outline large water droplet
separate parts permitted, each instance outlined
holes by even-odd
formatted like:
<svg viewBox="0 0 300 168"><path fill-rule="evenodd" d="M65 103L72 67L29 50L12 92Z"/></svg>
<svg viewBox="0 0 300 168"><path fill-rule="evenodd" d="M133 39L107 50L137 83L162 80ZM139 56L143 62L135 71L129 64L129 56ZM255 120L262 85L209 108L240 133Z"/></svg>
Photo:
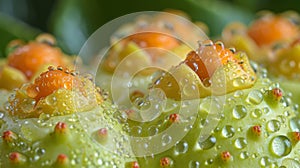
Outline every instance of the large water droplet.
<svg viewBox="0 0 300 168"><path fill-rule="evenodd" d="M223 127L222 132L222 136L226 138L229 138L233 137L235 133L235 129L230 125L227 125Z"/></svg>
<svg viewBox="0 0 300 168"><path fill-rule="evenodd" d="M183 154L187 152L188 150L188 143L186 141L182 141L178 143L175 145L175 153L178 154Z"/></svg>
<svg viewBox="0 0 300 168"><path fill-rule="evenodd" d="M241 149L245 148L247 145L247 140L245 138L239 137L241 138L237 138L234 142L236 148Z"/></svg>
<svg viewBox="0 0 300 168"><path fill-rule="evenodd" d="M205 141L199 142L198 142L201 149L206 150L211 149L216 143L216 138L213 136L209 136Z"/></svg>
<svg viewBox="0 0 300 168"><path fill-rule="evenodd" d="M267 130L270 132L276 132L280 130L281 125L279 121L277 120L271 120L267 122Z"/></svg>
<svg viewBox="0 0 300 168"><path fill-rule="evenodd" d="M240 119L244 118L247 114L247 110L245 106L241 105L236 105L233 109L233 113L232 113L234 118L239 119Z"/></svg>
<svg viewBox="0 0 300 168"><path fill-rule="evenodd" d="M261 103L263 99L263 93L262 95L261 91L257 90L253 90L248 94L247 101L248 102L252 104L257 105Z"/></svg>
<svg viewBox="0 0 300 168"><path fill-rule="evenodd" d="M286 156L290 153L292 149L292 145L290 141L286 136L280 135L281 136L277 136L272 139L270 143L270 149L273 154L278 157L281 157Z"/></svg>

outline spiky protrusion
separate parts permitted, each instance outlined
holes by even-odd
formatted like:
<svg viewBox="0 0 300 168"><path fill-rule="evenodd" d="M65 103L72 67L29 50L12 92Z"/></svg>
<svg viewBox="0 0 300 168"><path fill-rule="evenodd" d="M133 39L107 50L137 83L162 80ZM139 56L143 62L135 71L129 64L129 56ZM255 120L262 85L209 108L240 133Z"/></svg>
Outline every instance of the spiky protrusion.
<svg viewBox="0 0 300 168"><path fill-rule="evenodd" d="M172 124L173 123L179 122L180 118L179 114L174 114L176 113L172 114L169 116L169 120Z"/></svg>
<svg viewBox="0 0 300 168"><path fill-rule="evenodd" d="M108 132L107 128L100 128L100 129L96 131L96 137L98 142L102 144L106 143L108 139Z"/></svg>
<svg viewBox="0 0 300 168"><path fill-rule="evenodd" d="M280 88L274 88L273 90L272 88L272 93L274 97L274 99L278 101L282 98L283 94Z"/></svg>
<svg viewBox="0 0 300 168"><path fill-rule="evenodd" d="M227 162L231 159L231 155L230 152L226 151L222 152L220 155L221 159L223 162Z"/></svg>
<svg viewBox="0 0 300 168"><path fill-rule="evenodd" d="M66 134L68 130L67 124L66 124L62 122L58 122L55 127L54 132L56 134Z"/></svg>
<svg viewBox="0 0 300 168"><path fill-rule="evenodd" d="M68 156L64 154L59 154L57 157L56 164L59 165L68 165L69 161Z"/></svg>
<svg viewBox="0 0 300 168"><path fill-rule="evenodd" d="M171 167L172 163L172 160L168 157L164 157L160 159L160 166L163 168L167 168Z"/></svg>
<svg viewBox="0 0 300 168"><path fill-rule="evenodd" d="M9 161L14 164L21 164L26 162L26 157L23 155L17 152L13 152L11 153L10 153L8 157L9 157Z"/></svg>
<svg viewBox="0 0 300 168"><path fill-rule="evenodd" d="M11 131L5 131L4 133L3 131L3 136L2 137L5 142L9 142L8 143L13 141L17 139L17 135Z"/></svg>
<svg viewBox="0 0 300 168"><path fill-rule="evenodd" d="M256 126L252 126L251 129L252 135L253 135L257 137L261 136L262 130L261 131L261 126L259 125L254 125Z"/></svg>

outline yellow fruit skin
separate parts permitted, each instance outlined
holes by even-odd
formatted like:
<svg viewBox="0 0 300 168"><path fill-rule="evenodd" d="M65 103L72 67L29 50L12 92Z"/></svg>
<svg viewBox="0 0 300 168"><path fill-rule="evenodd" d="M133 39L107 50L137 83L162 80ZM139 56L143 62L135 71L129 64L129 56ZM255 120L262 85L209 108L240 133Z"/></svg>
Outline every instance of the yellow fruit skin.
<svg viewBox="0 0 300 168"><path fill-rule="evenodd" d="M27 81L26 76L20 71L16 69L5 65L6 66L3 66L1 71L0 74L0 88L7 89L7 90L11 90L15 88L19 87L24 83Z"/></svg>

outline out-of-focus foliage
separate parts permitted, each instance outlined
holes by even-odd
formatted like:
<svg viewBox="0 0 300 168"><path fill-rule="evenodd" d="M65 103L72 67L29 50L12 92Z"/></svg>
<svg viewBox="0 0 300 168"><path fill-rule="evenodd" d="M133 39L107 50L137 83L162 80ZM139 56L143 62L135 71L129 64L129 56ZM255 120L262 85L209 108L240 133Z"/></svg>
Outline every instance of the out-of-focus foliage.
<svg viewBox="0 0 300 168"><path fill-rule="evenodd" d="M38 31L29 27L18 21L13 21L13 23L6 21L11 19L5 16L1 13L12 16L41 30L52 33L57 37L59 45L68 53L75 54L78 52L85 41L94 31L104 24L115 18L122 16L129 13L141 11L160 11L169 8L182 10L190 15L192 20L205 22L209 26L210 32L210 37L218 37L223 27L231 21L240 21L244 23L249 23L255 17L255 13L260 10L267 9L276 12L281 12L287 10L293 10L300 11L300 1L290 0L281 1L279 0L132 0L128 1L122 0L89 0L87 1L77 0L0 0L0 11L1 16L0 21L0 46L1 56L4 56L4 46L13 38L31 39Z"/></svg>

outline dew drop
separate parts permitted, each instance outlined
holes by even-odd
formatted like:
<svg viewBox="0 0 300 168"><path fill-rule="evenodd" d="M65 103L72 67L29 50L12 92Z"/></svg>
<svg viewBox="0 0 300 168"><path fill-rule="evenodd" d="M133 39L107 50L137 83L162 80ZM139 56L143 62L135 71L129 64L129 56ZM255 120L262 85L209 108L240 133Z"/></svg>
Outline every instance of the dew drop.
<svg viewBox="0 0 300 168"><path fill-rule="evenodd" d="M262 114L262 110L260 109L254 109L251 114L252 117L255 118L260 118Z"/></svg>
<svg viewBox="0 0 300 168"><path fill-rule="evenodd" d="M277 120L271 120L267 122L267 130L270 132L276 132L280 130L281 125L279 121Z"/></svg>
<svg viewBox="0 0 300 168"><path fill-rule="evenodd" d="M189 166L189 168L200 168L200 162L196 161L190 161Z"/></svg>
<svg viewBox="0 0 300 168"><path fill-rule="evenodd" d="M249 153L246 151L244 151L240 153L239 157L244 160L245 159L249 158Z"/></svg>
<svg viewBox="0 0 300 168"><path fill-rule="evenodd" d="M247 145L247 140L245 138L239 137L241 138L237 138L234 142L235 147L239 149L242 149L246 147Z"/></svg>
<svg viewBox="0 0 300 168"><path fill-rule="evenodd" d="M141 134L142 130L143 129L139 126L133 126L131 129L131 133L136 134L134 135L138 135Z"/></svg>
<svg viewBox="0 0 300 168"><path fill-rule="evenodd" d="M241 105L236 105L233 109L233 113L232 113L234 118L239 119L240 119L244 118L247 114L247 108L246 110L245 106Z"/></svg>
<svg viewBox="0 0 300 168"><path fill-rule="evenodd" d="M248 103L254 104L252 105L257 105L261 103L263 99L263 93L262 95L261 91L257 90L255 90L251 91L248 95L247 100Z"/></svg>
<svg viewBox="0 0 300 168"><path fill-rule="evenodd" d="M233 137L235 133L235 129L230 125L227 125L223 127L222 132L222 136L226 138L229 138Z"/></svg>
<svg viewBox="0 0 300 168"><path fill-rule="evenodd" d="M216 138L215 137L211 135L212 136L210 136L205 140L201 142L198 142L199 145L201 149L206 150L211 149L216 143Z"/></svg>
<svg viewBox="0 0 300 168"><path fill-rule="evenodd" d="M287 158L283 160L282 163L282 167L279 168L297 168L298 167L299 168L300 166L300 162L294 159L288 158Z"/></svg>
<svg viewBox="0 0 300 168"><path fill-rule="evenodd" d="M235 87L240 87L241 86L246 82L241 78L240 77L233 80L233 86Z"/></svg>
<svg viewBox="0 0 300 168"><path fill-rule="evenodd" d="M152 126L148 128L148 132L150 136L156 135L158 133L159 129L155 126Z"/></svg>
<svg viewBox="0 0 300 168"><path fill-rule="evenodd" d="M292 145L291 142L286 136L280 135L281 136L277 136L272 139L270 143L270 147L271 153L273 153L275 156L280 157L286 156L290 153L292 149Z"/></svg>
<svg viewBox="0 0 300 168"><path fill-rule="evenodd" d="M262 157L259 162L260 162L260 165L264 167L266 167L270 165L271 164L271 160L267 157Z"/></svg>
<svg viewBox="0 0 300 168"><path fill-rule="evenodd" d="M289 124L292 130L293 131L300 132L300 119L296 117L295 117L291 119Z"/></svg>
<svg viewBox="0 0 300 168"><path fill-rule="evenodd" d="M239 98L243 96L244 94L245 93L241 90L239 90L234 93L234 97Z"/></svg>
<svg viewBox="0 0 300 168"><path fill-rule="evenodd" d="M205 165L209 165L213 164L214 160L212 159L208 159L205 161Z"/></svg>
<svg viewBox="0 0 300 168"><path fill-rule="evenodd" d="M183 88L183 92L184 96L193 96L197 91L196 86L192 84L186 84Z"/></svg>
<svg viewBox="0 0 300 168"><path fill-rule="evenodd" d="M4 113L0 112L0 119L2 119L4 117Z"/></svg>
<svg viewBox="0 0 300 168"><path fill-rule="evenodd" d="M184 141L177 143L175 146L175 150L176 154L183 154L187 152L188 150L188 143L185 141Z"/></svg>
<svg viewBox="0 0 300 168"><path fill-rule="evenodd" d="M166 134L162 136L162 144L163 146L167 145L172 141L172 137Z"/></svg>

